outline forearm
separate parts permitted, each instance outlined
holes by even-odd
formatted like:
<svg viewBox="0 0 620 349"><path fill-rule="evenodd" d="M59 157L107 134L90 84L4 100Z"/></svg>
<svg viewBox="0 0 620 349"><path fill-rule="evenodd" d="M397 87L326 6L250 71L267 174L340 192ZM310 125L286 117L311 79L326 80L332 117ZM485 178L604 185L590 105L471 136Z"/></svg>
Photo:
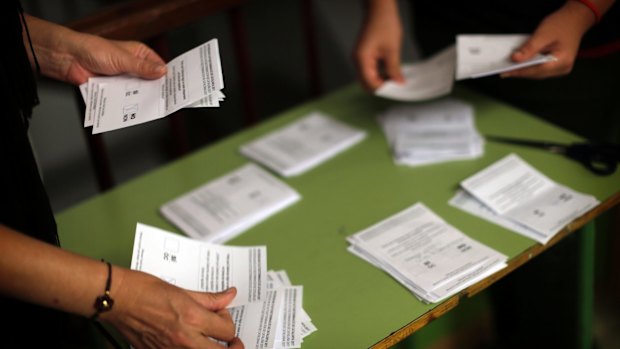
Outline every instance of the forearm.
<svg viewBox="0 0 620 349"><path fill-rule="evenodd" d="M29 237L14 231L0 224L0 292L4 295L43 306L85 316L91 316L94 312L93 305L96 297L102 294L105 286L108 274L107 266L99 261L83 257ZM124 274L120 268L113 268L112 297L117 285L120 285Z"/></svg>

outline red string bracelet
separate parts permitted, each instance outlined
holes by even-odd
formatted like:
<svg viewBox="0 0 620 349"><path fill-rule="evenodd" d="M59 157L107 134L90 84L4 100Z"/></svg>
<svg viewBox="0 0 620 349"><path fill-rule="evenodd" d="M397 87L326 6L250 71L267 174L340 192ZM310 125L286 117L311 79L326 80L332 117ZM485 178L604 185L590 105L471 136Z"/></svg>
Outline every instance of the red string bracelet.
<svg viewBox="0 0 620 349"><path fill-rule="evenodd" d="M600 11L596 4L594 3L590 0L576 0L587 7L591 10L595 17L595 23L599 23L601 19L602 16Z"/></svg>

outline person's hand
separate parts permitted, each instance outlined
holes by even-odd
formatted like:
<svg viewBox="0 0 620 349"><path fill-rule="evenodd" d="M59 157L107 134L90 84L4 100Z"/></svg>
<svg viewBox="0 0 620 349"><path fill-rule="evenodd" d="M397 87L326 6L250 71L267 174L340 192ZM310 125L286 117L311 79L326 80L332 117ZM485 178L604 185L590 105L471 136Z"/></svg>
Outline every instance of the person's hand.
<svg viewBox="0 0 620 349"><path fill-rule="evenodd" d="M167 72L164 60L150 48L141 42L108 40L98 36L77 32L60 25L49 22L32 16L26 15L27 24L29 28L35 53L43 75L58 80L78 85L87 81L89 77L100 75L110 75L127 74L149 79L161 78Z"/></svg>
<svg viewBox="0 0 620 349"><path fill-rule="evenodd" d="M390 79L399 82L404 82L400 66L400 58L403 33L396 1L392 0L369 1L368 13L354 52L354 58L356 62L360 81L365 88L372 91L381 86L385 79ZM381 65L385 72L381 73Z"/></svg>
<svg viewBox="0 0 620 349"><path fill-rule="evenodd" d="M115 301L113 309L100 315L100 319L114 326L136 349L167 348L226 348L215 340L228 343L228 348L243 349L243 344L235 335L235 328L230 315L226 308L236 295L236 289L232 288L220 293L212 293L194 292L181 289L145 273L125 269L115 268L114 272L116 276L112 285L111 295Z"/></svg>
<svg viewBox="0 0 620 349"><path fill-rule="evenodd" d="M503 73L501 77L511 77L535 79L542 79L566 75L571 72L578 52L581 40L586 31L594 24L595 18L590 10L585 6L576 1L567 1L560 9L546 17L539 25L533 34L511 57L514 62L521 62L531 59L537 54L552 54L557 60L509 72Z"/></svg>
<svg viewBox="0 0 620 349"><path fill-rule="evenodd" d="M69 53L57 68L52 70L58 75L50 77L78 85L87 81L89 77L100 75L110 75L127 74L149 79L161 78L166 72L165 61L150 48L141 42L131 41L119 41L107 40L97 36L81 34L85 36L81 41L68 43Z"/></svg>

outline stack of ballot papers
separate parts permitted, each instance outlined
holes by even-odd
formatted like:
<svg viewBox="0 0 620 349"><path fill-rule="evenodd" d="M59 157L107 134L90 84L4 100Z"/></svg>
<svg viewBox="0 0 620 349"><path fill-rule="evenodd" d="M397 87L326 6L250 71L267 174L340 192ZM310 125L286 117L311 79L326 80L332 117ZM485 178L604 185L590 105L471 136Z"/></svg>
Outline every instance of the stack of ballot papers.
<svg viewBox="0 0 620 349"><path fill-rule="evenodd" d="M474 111L472 105L453 98L449 98L426 103L409 105L402 105L390 108L379 116L378 120L383 129L392 152L395 163L401 165L417 166L456 160L472 159L481 156L484 151L484 140L475 127Z"/></svg>
<svg viewBox="0 0 620 349"><path fill-rule="evenodd" d="M320 164L361 141L366 137L366 132L334 119L320 112L312 112L298 120L248 143L241 146L240 152L246 156L268 167L283 176L288 177L301 174Z"/></svg>
<svg viewBox="0 0 620 349"><path fill-rule="evenodd" d="M456 45L452 45L427 59L419 62L404 64L400 67L406 82L400 83L392 81L387 81L375 91L376 96L402 101L422 101L446 95L452 91L454 81L472 78L478 78L501 73L555 60L555 56L540 54L524 62L516 63L511 60L511 55L528 39L529 35L519 34L499 34L497 35L457 35L456 40Z"/></svg>
<svg viewBox="0 0 620 349"><path fill-rule="evenodd" d="M254 164L249 163L234 171L213 180L163 205L160 209L162 215L188 235L199 240L217 243L222 243L227 241L279 211L293 204L301 198L296 191L265 170Z"/></svg>
<svg viewBox="0 0 620 349"><path fill-rule="evenodd" d="M217 39L212 39L206 43L186 52L167 63L167 75L155 80L147 80L127 75L117 76L93 77L79 87L86 106L84 127L93 127L92 133L95 134L131 126L162 118L169 115L182 108L209 107L218 107L224 96L221 91L224 85Z"/></svg>
<svg viewBox="0 0 620 349"><path fill-rule="evenodd" d="M446 222L420 202L362 231L348 237L349 251L388 273L412 292L420 300L427 303L435 303L443 300L505 267L507 257L501 253L470 238Z"/></svg>
<svg viewBox="0 0 620 349"><path fill-rule="evenodd" d="M238 293L229 308L236 330L236 334L242 341L247 349L300 348L303 338L317 330L307 313L302 307L303 287L292 285L285 271L267 271L267 252L265 246L238 247L218 245L195 240L175 234L150 226L138 223L136 229L131 265L131 269L146 272L174 285L188 290L204 292L219 292L235 286Z"/></svg>
<svg viewBox="0 0 620 349"><path fill-rule="evenodd" d="M596 198L590 195L580 193L554 182L531 166L515 154L510 154L482 171L468 178L461 182L461 189L450 201L451 205L458 208L539 242L544 245L567 224L596 206L599 202Z"/></svg>

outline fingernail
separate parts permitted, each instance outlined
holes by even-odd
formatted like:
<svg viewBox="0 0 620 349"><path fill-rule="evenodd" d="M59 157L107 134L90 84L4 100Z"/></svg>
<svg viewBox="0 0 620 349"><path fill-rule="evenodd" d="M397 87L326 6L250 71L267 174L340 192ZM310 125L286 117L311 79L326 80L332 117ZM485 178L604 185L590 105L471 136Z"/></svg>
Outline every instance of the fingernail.
<svg viewBox="0 0 620 349"><path fill-rule="evenodd" d="M159 64L161 65L157 65L154 70L156 70L154 71L158 73L162 74L160 73L165 73L167 68L166 67L165 65Z"/></svg>

